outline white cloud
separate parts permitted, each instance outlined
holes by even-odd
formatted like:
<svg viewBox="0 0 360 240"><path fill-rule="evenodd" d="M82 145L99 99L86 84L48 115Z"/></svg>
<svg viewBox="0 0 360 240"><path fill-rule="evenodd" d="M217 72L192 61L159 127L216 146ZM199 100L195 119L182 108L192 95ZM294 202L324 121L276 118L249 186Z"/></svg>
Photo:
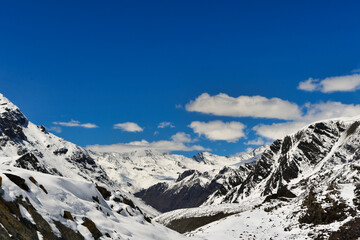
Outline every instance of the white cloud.
<svg viewBox="0 0 360 240"><path fill-rule="evenodd" d="M346 92L353 91L360 89L360 74L353 74L351 75L339 76L333 77L329 77L322 80L315 80L311 78L305 81L299 83L298 89L304 90L307 91L320 91L324 93L329 93L338 91L342 92Z"/></svg>
<svg viewBox="0 0 360 240"><path fill-rule="evenodd" d="M258 139L251 140L246 142L245 145L255 145L260 146L265 144L264 140L261 138L256 138Z"/></svg>
<svg viewBox="0 0 360 240"><path fill-rule="evenodd" d="M179 132L177 133L170 138L175 142L184 143L189 143L195 141L193 140L192 140L190 135L183 132Z"/></svg>
<svg viewBox="0 0 360 240"><path fill-rule="evenodd" d="M281 123L276 123L269 125L259 124L252 129L255 130L258 135L271 139L275 139L282 138L287 135L294 133L312 122L329 119L348 117L352 117L360 115L360 105L346 104L339 102L335 102L329 101L329 102L314 104L307 104L303 107L306 109L306 113L302 117L297 119L293 121Z"/></svg>
<svg viewBox="0 0 360 240"><path fill-rule="evenodd" d="M195 121L190 124L189 127L192 128L194 132L199 134L200 136L203 135L207 138L211 140L223 140L229 142L235 142L239 140L239 138L245 137L245 133L243 131L246 126L240 122L234 122L236 121L228 122L223 122L218 120L218 121L203 122Z"/></svg>
<svg viewBox="0 0 360 240"><path fill-rule="evenodd" d="M53 126L49 128L48 129L48 130L54 132L59 133L63 132L62 131L61 127L57 126Z"/></svg>
<svg viewBox="0 0 360 240"><path fill-rule="evenodd" d="M260 96L240 96L236 98L228 96L227 94L221 93L212 97L208 93L203 93L193 101L190 101L186 106L186 111L198 112L220 116L245 117L265 118L269 118L289 120L297 118L302 114L297 104L277 98L270 98L270 99Z"/></svg>
<svg viewBox="0 0 360 240"><path fill-rule="evenodd" d="M161 122L160 124L159 122L158 128L164 128L168 127L172 128L176 127L170 122Z"/></svg>
<svg viewBox="0 0 360 240"><path fill-rule="evenodd" d="M70 127L74 127L91 128L98 128L98 126L92 123L82 123L78 121L74 120L72 120L68 122L53 122L53 124L63 126Z"/></svg>
<svg viewBox="0 0 360 240"><path fill-rule="evenodd" d="M124 122L126 123L122 123L114 124L113 128L116 129L120 129L124 131L131 132L142 132L143 130L143 128L142 128L137 124L133 122Z"/></svg>
<svg viewBox="0 0 360 240"><path fill-rule="evenodd" d="M211 151L211 149L205 148L199 145L189 145L189 143L193 141L188 134L182 133L184 132L179 132L171 137L171 140L164 140L149 142L145 140L129 142L130 143L120 143L109 145L95 145L87 146L87 148L94 151L105 152L128 152L138 150L152 149L153 150L164 153L168 153L174 151Z"/></svg>
<svg viewBox="0 0 360 240"><path fill-rule="evenodd" d="M294 133L300 129L308 124L307 122L287 122L285 123L275 123L271 125L268 125L260 124L254 127L253 130L255 130L258 135L271 139L280 139L286 136L286 135Z"/></svg>
<svg viewBox="0 0 360 240"><path fill-rule="evenodd" d="M317 90L319 84L318 82L320 81L316 80L315 80L311 78L310 78L307 80L299 83L298 88L298 89L306 91L313 91Z"/></svg>

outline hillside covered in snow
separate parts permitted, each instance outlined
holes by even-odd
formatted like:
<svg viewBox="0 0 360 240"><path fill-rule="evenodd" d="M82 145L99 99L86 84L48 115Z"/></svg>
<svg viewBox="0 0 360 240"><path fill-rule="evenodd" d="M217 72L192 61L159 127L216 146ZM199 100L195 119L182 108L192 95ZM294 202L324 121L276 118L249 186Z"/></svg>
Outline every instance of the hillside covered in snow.
<svg viewBox="0 0 360 240"><path fill-rule="evenodd" d="M1 183L0 200L1 204L0 231L1 239L100 239L104 238L119 239L183 239L181 235L158 224L150 219L159 213L122 189L120 183L110 178L101 165L97 163L88 150L66 141L50 133L42 126L36 126L27 119L18 108L2 95L0 93L0 159Z"/></svg>
<svg viewBox="0 0 360 240"><path fill-rule="evenodd" d="M265 151L244 180L228 191L223 193L219 190L209 197L202 207L196 208L182 209L160 215L156 220L180 232L188 232L187 236L194 236L207 239L358 239L360 235L359 227L360 217L360 158L360 118L330 120L313 123L294 134L276 141Z"/></svg>
<svg viewBox="0 0 360 240"><path fill-rule="evenodd" d="M109 191L90 182L82 180L77 180L11 167L6 168L2 164L0 170L1 187L0 206L0 239L7 239L80 239L161 239L165 240L172 239L185 239L187 238L155 222L144 216L139 208L130 200L117 191Z"/></svg>

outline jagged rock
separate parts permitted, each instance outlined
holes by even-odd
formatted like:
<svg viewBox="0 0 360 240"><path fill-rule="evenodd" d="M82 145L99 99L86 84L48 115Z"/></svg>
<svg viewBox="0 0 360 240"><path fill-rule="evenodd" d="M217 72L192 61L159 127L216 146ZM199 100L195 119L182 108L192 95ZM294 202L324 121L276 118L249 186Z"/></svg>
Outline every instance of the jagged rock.
<svg viewBox="0 0 360 240"><path fill-rule="evenodd" d="M103 236L103 235L98 229L93 221L88 218L85 217L84 220L85 221L81 224L86 227L87 227L90 232L95 240L98 240L99 238Z"/></svg>
<svg viewBox="0 0 360 240"><path fill-rule="evenodd" d="M33 153L28 153L17 159L14 165L16 167L18 167L30 170L34 170L40 172L46 173L50 173L49 170L42 166L36 157Z"/></svg>
<svg viewBox="0 0 360 240"><path fill-rule="evenodd" d="M48 192L43 185L38 186L42 189L45 194L48 194Z"/></svg>
<svg viewBox="0 0 360 240"><path fill-rule="evenodd" d="M70 219L68 220L74 221L74 219L71 213L70 212L65 210L63 216L65 219Z"/></svg>
<svg viewBox="0 0 360 240"><path fill-rule="evenodd" d="M56 226L59 230L64 240L85 240L83 236L78 232L76 232L70 228L67 227L60 222L58 221L54 221L54 222Z"/></svg>
<svg viewBox="0 0 360 240"><path fill-rule="evenodd" d="M103 187L96 185L96 187L103 197L105 199L109 199L107 198L111 197L111 192L109 191L104 187Z"/></svg>
<svg viewBox="0 0 360 240"><path fill-rule="evenodd" d="M22 178L18 176L12 174L6 173L4 174L13 182L22 189L26 191L30 191L30 189L26 183L25 184L25 179Z"/></svg>
<svg viewBox="0 0 360 240"><path fill-rule="evenodd" d="M32 183L36 185L37 183L37 182L34 177L30 176L32 177L29 177L29 179Z"/></svg>
<svg viewBox="0 0 360 240"><path fill-rule="evenodd" d="M66 148L61 148L57 149L54 151L52 152L56 155L63 155L67 153L68 151L68 149Z"/></svg>
<svg viewBox="0 0 360 240"><path fill-rule="evenodd" d="M269 195L265 198L264 202L269 202L269 201L274 199L285 200L289 198L294 198L297 196L289 190L288 190L286 186L279 187L276 194Z"/></svg>

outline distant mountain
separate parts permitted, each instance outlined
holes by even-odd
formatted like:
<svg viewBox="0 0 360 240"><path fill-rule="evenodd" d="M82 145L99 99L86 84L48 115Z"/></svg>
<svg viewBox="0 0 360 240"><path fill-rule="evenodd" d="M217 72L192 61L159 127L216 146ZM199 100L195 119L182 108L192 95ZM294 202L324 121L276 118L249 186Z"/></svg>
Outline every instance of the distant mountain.
<svg viewBox="0 0 360 240"><path fill-rule="evenodd" d="M97 164L101 166L107 174L107 175L124 189L133 193L140 191L158 183L161 182L170 184L176 180L180 174L188 170L196 170L200 172L220 171L225 166L234 166L253 158L253 155L245 153L246 157L242 155L228 157L220 156L206 152L199 153L192 158L188 158L181 155L162 153L157 152L153 150L141 150L127 153L100 153L89 151L90 156L94 159Z"/></svg>
<svg viewBox="0 0 360 240"><path fill-rule="evenodd" d="M219 171L215 170L203 172L196 170L189 170L185 171L173 182L164 182L158 183L150 187L135 194L135 196L140 197L143 201L161 212L165 212L181 208L197 207L204 203L208 198L212 194L216 191L220 191L224 194L229 191L232 187L236 186L244 180L253 167L251 164L246 164L237 168L225 167Z"/></svg>
<svg viewBox="0 0 360 240"><path fill-rule="evenodd" d="M197 162L206 164L206 167L212 169L207 171L202 171L203 167L195 166L195 168L180 173L177 179L173 181L161 182L154 185L135 194L135 196L139 197L145 201L145 202L161 212L165 212L181 208L197 207L203 204L214 192L218 192L222 195L227 193L231 189L244 181L249 173L254 168L252 166L261 155L268 147L264 146L249 153L244 153L235 157L227 157L219 156L206 152L199 153L192 158ZM231 164L226 167L218 168L224 166L226 162Z"/></svg>

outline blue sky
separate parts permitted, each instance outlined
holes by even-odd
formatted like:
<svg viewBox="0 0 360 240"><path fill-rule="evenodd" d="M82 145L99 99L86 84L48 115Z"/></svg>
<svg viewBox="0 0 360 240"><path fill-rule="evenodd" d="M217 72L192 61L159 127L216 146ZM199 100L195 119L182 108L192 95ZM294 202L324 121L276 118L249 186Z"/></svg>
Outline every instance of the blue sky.
<svg viewBox="0 0 360 240"><path fill-rule="evenodd" d="M359 95L360 43L360 3L355 1L132 1L8 1L0 4L0 92L20 107L30 120L37 124L42 124L56 134L82 146L92 146L98 150L112 150L119 151L146 147L183 154L190 156L203 149L222 155L231 155L257 146L254 140L259 144L292 132L310 122L331 117L360 115ZM157 128L161 122L171 122L167 127Z"/></svg>

